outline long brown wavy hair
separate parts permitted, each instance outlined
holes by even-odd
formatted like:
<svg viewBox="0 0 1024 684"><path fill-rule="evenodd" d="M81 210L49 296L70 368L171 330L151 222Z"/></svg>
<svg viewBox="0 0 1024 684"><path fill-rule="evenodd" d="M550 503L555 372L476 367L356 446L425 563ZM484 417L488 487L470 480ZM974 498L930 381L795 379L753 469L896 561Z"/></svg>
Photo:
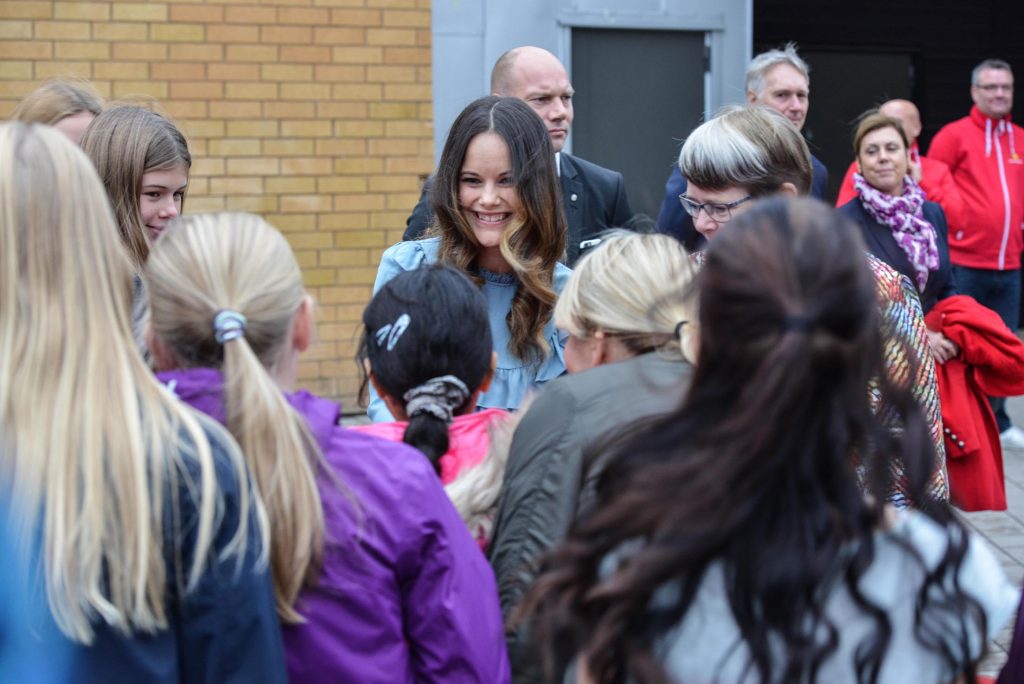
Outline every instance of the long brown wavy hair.
<svg viewBox="0 0 1024 684"><path fill-rule="evenodd" d="M466 151L471 140L483 133L495 133L506 143L510 154L513 180L521 205L519 221L505 230L500 245L500 252L519 281L507 320L511 336L510 351L523 361L538 361L549 353L543 337L543 328L551 317L557 296L552 286L555 265L564 252L567 229L554 162L554 153L544 123L527 104L516 98L489 96L478 99L467 106L453 123L443 150L432 191L432 202L436 219L435 232L441 236L440 260L464 271L480 283L479 264L480 245L459 203L459 182Z"/></svg>

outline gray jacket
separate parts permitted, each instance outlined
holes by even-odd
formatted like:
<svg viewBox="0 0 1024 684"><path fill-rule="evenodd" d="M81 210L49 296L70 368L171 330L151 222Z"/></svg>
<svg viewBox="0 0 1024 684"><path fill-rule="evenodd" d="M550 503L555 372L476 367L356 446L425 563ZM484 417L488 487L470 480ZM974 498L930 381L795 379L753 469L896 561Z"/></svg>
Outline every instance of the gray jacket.
<svg viewBox="0 0 1024 684"><path fill-rule="evenodd" d="M488 554L497 578L501 605L507 619L535 578L537 558L563 540L572 524L593 505L596 484L608 454L599 449L641 420L668 413L679 406L689 385L693 367L678 356L654 351L622 362L613 363L551 381L528 409L514 433ZM533 681L523 672L528 661L519 634L508 634L510 654L515 681Z"/></svg>

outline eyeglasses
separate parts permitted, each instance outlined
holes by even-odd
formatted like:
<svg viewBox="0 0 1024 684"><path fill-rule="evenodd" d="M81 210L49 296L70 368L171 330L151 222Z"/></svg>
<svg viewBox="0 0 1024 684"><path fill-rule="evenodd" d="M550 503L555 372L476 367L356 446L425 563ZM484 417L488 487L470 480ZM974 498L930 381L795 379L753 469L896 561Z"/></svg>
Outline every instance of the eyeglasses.
<svg viewBox="0 0 1024 684"><path fill-rule="evenodd" d="M1012 92L1013 90L1013 85L999 84L988 84L984 85L977 85L976 87L986 92L990 93L999 91Z"/></svg>
<svg viewBox="0 0 1024 684"><path fill-rule="evenodd" d="M696 221L700 212L703 209L709 218L716 223L724 223L731 220L733 209L752 199L749 195L735 201L727 203L697 203L684 195L679 195L679 199L684 210Z"/></svg>

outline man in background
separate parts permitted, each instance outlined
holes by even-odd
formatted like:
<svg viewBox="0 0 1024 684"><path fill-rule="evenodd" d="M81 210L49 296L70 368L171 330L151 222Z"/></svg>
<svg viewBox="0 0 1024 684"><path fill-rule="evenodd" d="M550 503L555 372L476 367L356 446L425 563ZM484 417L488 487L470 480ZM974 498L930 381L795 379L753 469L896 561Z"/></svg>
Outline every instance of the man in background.
<svg viewBox="0 0 1024 684"><path fill-rule="evenodd" d="M1013 75L1009 64L1002 60L986 59L972 71L970 92L974 105L967 116L944 126L933 139L928 156L947 164L963 200L964 210L958 220L949 217L949 248L958 290L998 313L1009 328L1016 331L1019 321L1021 290L1020 269L1024 215L1024 161L1016 150L1016 144L1024 145L1024 130L1010 121L1013 98ZM1000 432L1000 440L1004 448L1024 449L1024 431L1012 425L1005 409L1005 398L990 398Z"/></svg>
<svg viewBox="0 0 1024 684"><path fill-rule="evenodd" d="M748 103L767 106L783 114L799 131L803 128L809 108L809 65L798 55L794 43L788 43L784 48L771 50L755 56L747 67L745 85ZM666 193L657 221L658 231L672 235L678 239L692 251L703 243L703 238L695 229L691 219L682 208L679 196L686 193L686 181L677 167L674 167L666 183ZM812 153L811 158L813 171L811 195L820 199L824 199L828 184L828 173L826 167Z"/></svg>

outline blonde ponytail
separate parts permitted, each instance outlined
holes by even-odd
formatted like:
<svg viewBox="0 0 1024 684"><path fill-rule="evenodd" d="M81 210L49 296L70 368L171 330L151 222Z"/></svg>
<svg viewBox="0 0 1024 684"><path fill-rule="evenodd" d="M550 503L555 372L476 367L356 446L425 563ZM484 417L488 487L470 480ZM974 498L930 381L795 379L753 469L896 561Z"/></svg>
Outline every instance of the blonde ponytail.
<svg viewBox="0 0 1024 684"><path fill-rule="evenodd" d="M293 623L303 620L293 607L300 590L314 580L322 557L324 540L324 517L315 474L323 457L303 418L292 408L267 370L275 365L289 340L292 322L305 298L299 268L284 237L260 218L249 214L192 215L175 223L156 245L144 270L150 293L152 330L181 366L220 368L223 374L226 425L240 445L265 503L270 519L270 560L278 612L283 621ZM234 333L226 336L214 323L227 312Z"/></svg>
<svg viewBox="0 0 1024 684"><path fill-rule="evenodd" d="M241 447L270 514L271 551L270 558L277 609L282 621L289 623L301 622L301 616L292 608L300 590L314 579L322 557L324 533L324 519L313 466L319 458L319 449L304 420L290 405L243 337L225 343L223 369L225 406L228 428Z"/></svg>

